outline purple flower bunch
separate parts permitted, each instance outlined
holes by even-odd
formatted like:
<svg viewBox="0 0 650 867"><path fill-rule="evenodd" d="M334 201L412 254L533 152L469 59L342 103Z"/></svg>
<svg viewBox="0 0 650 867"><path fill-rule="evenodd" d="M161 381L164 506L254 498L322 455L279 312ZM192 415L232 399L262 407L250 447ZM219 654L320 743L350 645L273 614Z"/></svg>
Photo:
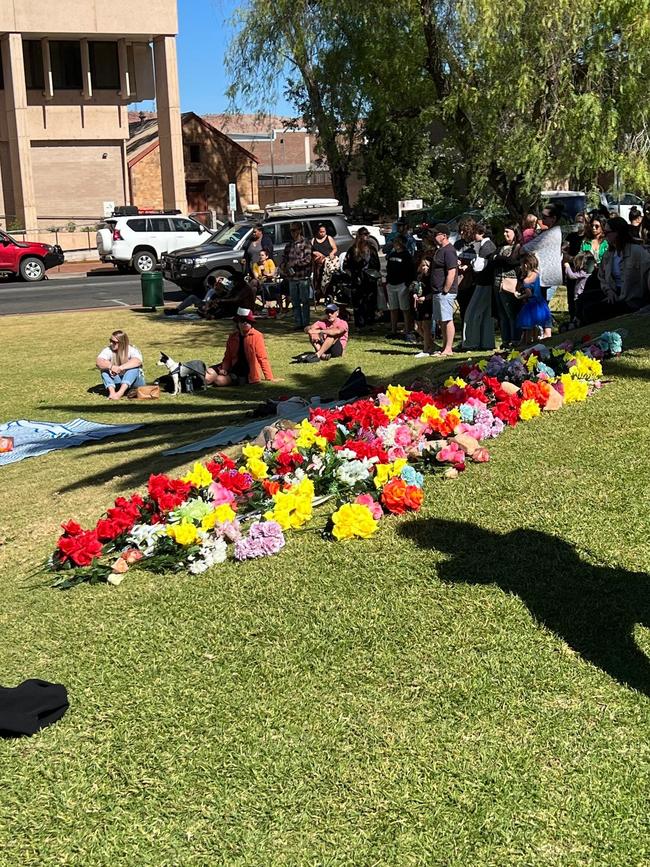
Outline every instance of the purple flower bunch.
<svg viewBox="0 0 650 867"><path fill-rule="evenodd" d="M479 441L499 436L503 432L504 426L504 422L500 419L495 417L489 409L483 408L476 412L473 424L462 424L461 428L463 432L468 434Z"/></svg>
<svg viewBox="0 0 650 867"><path fill-rule="evenodd" d="M267 556L278 553L285 546L285 538L280 524L274 521L256 522L251 524L248 537L240 539L235 544L234 556L239 561Z"/></svg>

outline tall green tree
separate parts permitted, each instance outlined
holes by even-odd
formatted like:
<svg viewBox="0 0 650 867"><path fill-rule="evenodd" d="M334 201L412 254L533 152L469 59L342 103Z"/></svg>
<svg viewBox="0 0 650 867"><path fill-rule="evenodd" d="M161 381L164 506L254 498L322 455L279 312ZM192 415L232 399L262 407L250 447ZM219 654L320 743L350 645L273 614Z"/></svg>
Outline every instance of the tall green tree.
<svg viewBox="0 0 650 867"><path fill-rule="evenodd" d="M320 3L309 0L250 0L239 7L235 14L236 33L228 52L227 65L232 83L228 91L234 103L243 102L265 111L271 94L277 94L279 82L286 82L284 92L296 109L296 123L303 123L316 134L319 152L330 173L335 194L345 209L349 209L347 181L353 171L363 133L363 120L368 108L367 102L369 65L363 56L371 43L365 36L370 33L370 22L363 17L368 14L360 4L348 0Z"/></svg>
<svg viewBox="0 0 650 867"><path fill-rule="evenodd" d="M510 212L521 213L548 179L572 177L585 186L596 182L600 173L616 169L631 186L646 187L649 183L647 85L650 75L650 2L641 0L632 3L603 0L587 9L571 0L515 0L503 5L490 0L412 0L411 11L420 17L426 49L424 61L440 117L456 149L470 166L477 186L488 185Z"/></svg>

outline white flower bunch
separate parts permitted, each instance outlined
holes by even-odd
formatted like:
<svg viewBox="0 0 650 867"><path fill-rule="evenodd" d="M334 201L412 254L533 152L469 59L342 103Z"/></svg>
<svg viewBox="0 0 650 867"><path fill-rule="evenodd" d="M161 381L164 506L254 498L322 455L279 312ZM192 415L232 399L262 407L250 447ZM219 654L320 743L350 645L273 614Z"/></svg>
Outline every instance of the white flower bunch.
<svg viewBox="0 0 650 867"><path fill-rule="evenodd" d="M337 468L334 475L343 483L351 487L360 482L367 480L371 474L372 466L372 462L366 458L348 461Z"/></svg>
<svg viewBox="0 0 650 867"><path fill-rule="evenodd" d="M199 553L190 557L188 563L188 568L191 573L196 575L204 572L211 567L225 561L227 557L227 543L222 537L206 537L202 541Z"/></svg>
<svg viewBox="0 0 650 867"><path fill-rule="evenodd" d="M166 533L166 525L162 524L155 524L151 525L141 524L137 524L132 527L127 540L129 544L138 548L145 557L151 557L154 553L158 537Z"/></svg>

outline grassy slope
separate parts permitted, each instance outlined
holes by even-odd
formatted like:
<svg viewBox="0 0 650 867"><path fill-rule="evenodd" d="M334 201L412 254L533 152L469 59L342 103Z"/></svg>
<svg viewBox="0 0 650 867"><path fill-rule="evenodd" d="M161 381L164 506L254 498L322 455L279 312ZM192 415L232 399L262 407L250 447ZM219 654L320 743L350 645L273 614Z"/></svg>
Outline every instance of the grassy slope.
<svg viewBox="0 0 650 867"><path fill-rule="evenodd" d="M50 549L59 521L72 515L90 523L117 493L141 484L152 469L181 469L156 454L168 443L196 438L241 405L229 391L115 407L84 392L94 381L91 353L113 327L125 324L149 360L157 346L183 357L219 357L205 349L219 342L209 326L137 321L102 313L4 319L6 353L2 381L4 417L146 419L148 429L110 443L60 452L5 468L0 475L3 593L0 604L0 669L5 685L33 675L68 685L73 706L63 722L30 740L0 742L0 865L207 864L495 864L647 864L648 696L622 685L624 679L650 691L645 659L625 659L625 636L633 631L641 650L650 655L650 609L649 583L650 545L647 538L650 369L648 319L630 323L630 352L606 367L615 381L588 402L516 428L491 446L492 463L471 468L456 483L428 482L426 505L418 518L387 521L373 541L335 545L323 542L315 531L293 534L284 554L262 563L228 564L207 576L129 577L118 590L100 586L56 594L27 572ZM345 370L360 362L370 373L406 383L428 366L405 354L377 354L385 343L353 340L345 364L293 368L275 364L285 382L249 395L289 392L332 394ZM273 360L298 352L300 342L277 325L269 342ZM48 354L65 354L60 363L42 365Z"/></svg>

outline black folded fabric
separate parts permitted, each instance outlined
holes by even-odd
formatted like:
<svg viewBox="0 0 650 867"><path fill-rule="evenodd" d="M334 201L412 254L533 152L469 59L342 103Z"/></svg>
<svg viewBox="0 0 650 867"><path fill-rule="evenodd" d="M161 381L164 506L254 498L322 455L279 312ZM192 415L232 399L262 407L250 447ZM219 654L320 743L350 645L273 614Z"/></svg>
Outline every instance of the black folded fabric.
<svg viewBox="0 0 650 867"><path fill-rule="evenodd" d="M36 679L30 679L13 688L0 687L0 736L19 735L31 735L60 719L69 707L67 692L65 686Z"/></svg>

